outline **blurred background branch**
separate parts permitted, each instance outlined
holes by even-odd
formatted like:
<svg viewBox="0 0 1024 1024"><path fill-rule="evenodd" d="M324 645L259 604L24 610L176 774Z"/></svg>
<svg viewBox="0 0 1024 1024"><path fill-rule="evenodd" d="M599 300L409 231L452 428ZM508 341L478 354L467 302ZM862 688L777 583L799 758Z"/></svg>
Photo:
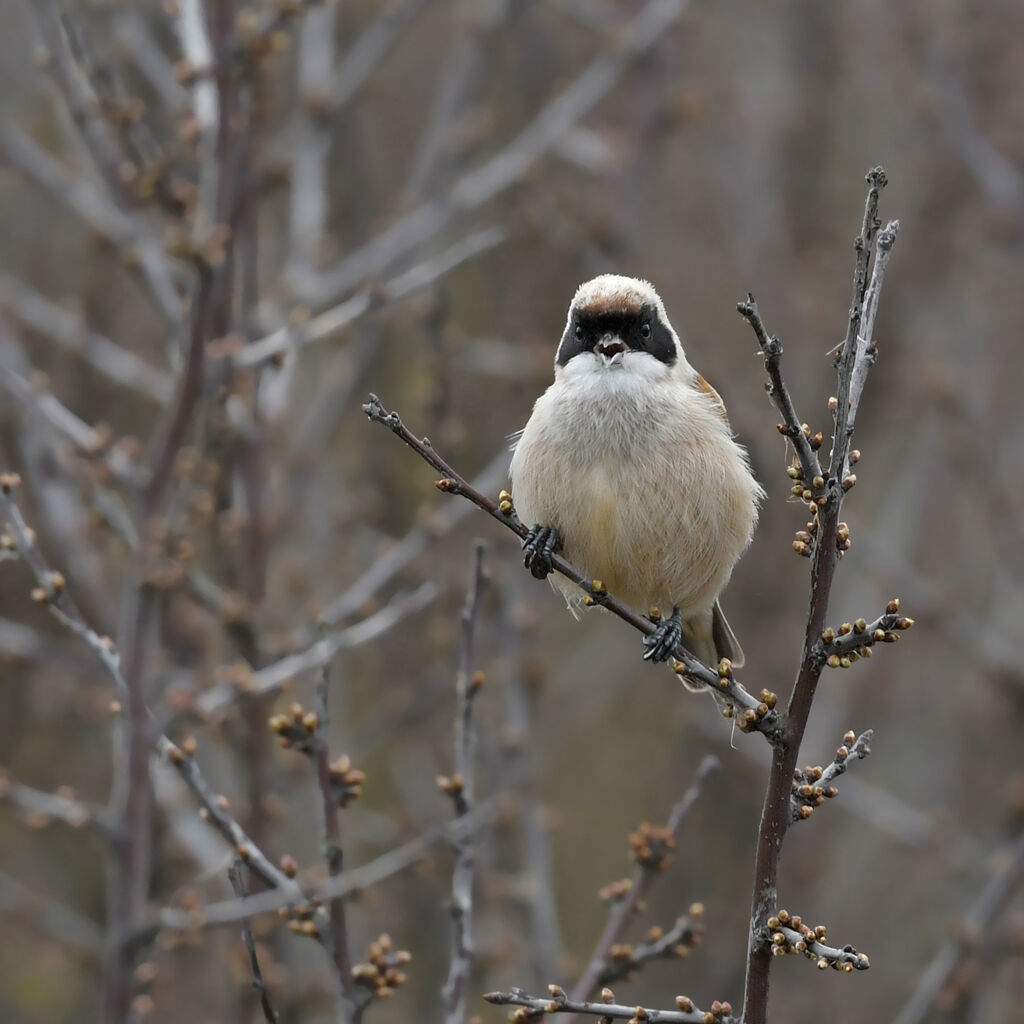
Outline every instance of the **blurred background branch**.
<svg viewBox="0 0 1024 1024"><path fill-rule="evenodd" d="M51 1024L102 1017L103 975L118 1020L265 1020L238 925L247 919L268 1002L284 1021L338 1020L339 980L317 943L331 900L342 900L366 1020L443 1020L454 850L473 835L473 949L465 1017L505 1019L477 995L584 975L610 909L596 894L624 871L625 838L642 818L658 821L712 751L723 764L712 795L695 802L648 908L637 903L631 951L656 950L697 893L712 927L690 959L645 957L642 974L617 980L608 1012L629 1020L637 1004L727 1016L716 995L740 992L749 911L735 884L749 870L768 743L734 733L707 702L681 699L671 674L644 669L619 621L573 621L519 567L506 532L465 502L438 497L428 472L359 411L367 390L386 395L492 501L506 482L508 440L548 381L568 298L582 279L610 269L652 279L717 390L769 496L756 539L729 588L729 609L749 655L747 697L784 692L808 607L792 522L787 480L754 341L732 309L753 283L786 347L785 381L816 437L849 293L846 245L864 199L849 170L874 157L887 166L904 229L872 332L880 365L859 409L857 484L842 513L851 551L832 593L833 639L816 653L855 668L822 675L803 748L830 754L853 716L875 726L874 753L841 779L831 815L790 835L779 884L803 910L870 948L873 969L847 980L780 959L772 973L773 1000L795 1019L825 1014L837 1024L893 1016L893 1006L937 1020L1018 1020L1020 887L1003 881L979 943L948 921L1001 874L1024 823L1023 678L1013 642L1024 605L1020 558L1021 316L1024 18L1018 4L859 5L523 0L351 2L28 0L8 5L0 38L0 471L20 474L18 508L87 627L84 643L48 614L54 596L19 556L11 527L0 527L0 757L17 800L1 802L0 1017ZM451 773L452 685L471 529L494 543L477 628L475 807L456 822L434 779ZM359 796L342 810L345 864L333 878L323 855L319 792L305 759L279 747L267 720L316 706L327 664L330 716L317 734ZM913 644L864 661L860 649L896 633L900 610L856 626L899 592L918 620ZM176 766L151 756L156 724L206 782L206 813ZM262 854L266 881L245 867L247 896L237 897L226 875L241 834Z"/></svg>

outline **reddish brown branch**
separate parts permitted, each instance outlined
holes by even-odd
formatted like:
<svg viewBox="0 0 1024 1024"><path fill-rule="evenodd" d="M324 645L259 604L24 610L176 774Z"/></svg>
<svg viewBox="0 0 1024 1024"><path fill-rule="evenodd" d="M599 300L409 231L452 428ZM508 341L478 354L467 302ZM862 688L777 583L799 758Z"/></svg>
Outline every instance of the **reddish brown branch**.
<svg viewBox="0 0 1024 1024"><path fill-rule="evenodd" d="M508 496L497 501L486 496L475 488L438 454L427 438L418 438L407 429L397 412L386 410L377 396L371 394L363 409L370 419L387 427L443 476L436 484L442 492L464 496L522 539L527 535L528 529L518 518ZM726 665L720 673L707 665L681 645L673 652L678 661L677 671L698 682L704 683L715 692L717 698L730 706L741 730L761 732L771 743L780 738L780 717L769 705L743 688ZM653 633L657 626L646 616L631 609L562 557L554 554L551 560L554 569L584 589L590 603L603 607L645 635Z"/></svg>
<svg viewBox="0 0 1024 1024"><path fill-rule="evenodd" d="M870 366L858 361L858 351L865 359L865 347L858 342L868 285L872 243L880 223L877 216L879 194L886 182L884 171L876 167L866 176L869 186L861 232L857 240L852 301L846 339L838 363L836 429L829 478L815 473L810 507L816 526L811 569L811 594L801 664L783 721L782 741L773 748L773 758L763 806L757 844L743 1018L745 1024L766 1024L772 947L767 921L777 904L777 875L782 843L792 818L791 789L801 744L824 663L823 636L833 580L841 552L837 541L843 497L853 482L838 478L847 464L859 393L866 380L866 371L855 377L857 366ZM740 304L740 312L752 324L759 338L765 333L752 303ZM784 388L773 386L769 394L786 417L790 416L784 400L788 395ZM886 255L895 239L895 229L884 239ZM874 297L875 306L882 280L879 274Z"/></svg>

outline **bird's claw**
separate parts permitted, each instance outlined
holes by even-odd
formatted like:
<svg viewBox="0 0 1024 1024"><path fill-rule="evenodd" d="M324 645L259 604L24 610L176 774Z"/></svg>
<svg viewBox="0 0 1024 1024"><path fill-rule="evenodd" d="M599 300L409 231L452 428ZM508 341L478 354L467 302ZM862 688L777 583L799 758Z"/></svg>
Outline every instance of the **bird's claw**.
<svg viewBox="0 0 1024 1024"><path fill-rule="evenodd" d="M645 637L643 659L648 661L663 662L673 656L675 650L682 641L683 634L680 610L676 607L671 616L662 620L654 632Z"/></svg>
<svg viewBox="0 0 1024 1024"><path fill-rule="evenodd" d="M552 556L562 550L562 537L555 528L536 524L529 531L523 543L524 557L524 565L536 579L544 579L553 571Z"/></svg>

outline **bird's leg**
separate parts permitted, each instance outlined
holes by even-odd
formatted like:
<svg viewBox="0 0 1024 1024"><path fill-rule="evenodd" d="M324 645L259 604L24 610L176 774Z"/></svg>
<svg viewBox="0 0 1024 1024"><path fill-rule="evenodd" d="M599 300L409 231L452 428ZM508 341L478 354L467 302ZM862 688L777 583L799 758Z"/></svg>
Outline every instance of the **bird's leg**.
<svg viewBox="0 0 1024 1024"><path fill-rule="evenodd" d="M552 556L562 550L563 543L560 533L553 527L535 524L529 531L523 543L524 557L524 565L536 579L544 579L553 571Z"/></svg>
<svg viewBox="0 0 1024 1024"><path fill-rule="evenodd" d="M683 634L680 606L676 605L671 616L661 621L656 630L645 638L643 644L644 648L643 659L664 662L672 656L677 646L681 643Z"/></svg>

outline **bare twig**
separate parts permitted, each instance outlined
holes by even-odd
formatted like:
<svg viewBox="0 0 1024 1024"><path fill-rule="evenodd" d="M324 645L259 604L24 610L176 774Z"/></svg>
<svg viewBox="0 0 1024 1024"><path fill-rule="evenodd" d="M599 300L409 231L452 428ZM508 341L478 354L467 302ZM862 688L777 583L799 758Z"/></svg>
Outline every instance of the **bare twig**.
<svg viewBox="0 0 1024 1024"><path fill-rule="evenodd" d="M304 907L314 903L349 899L380 884L423 860L441 843L455 839L461 835L490 826L501 814L501 804L495 797L480 803L467 815L448 824L431 829L400 846L357 868L351 869L332 879L304 888L301 898L296 898L294 892L275 889L251 895L243 899L211 904L199 910L189 911L173 908L164 908L157 918L140 926L136 935L138 942L146 941L160 931L186 931L196 928L222 927L288 907Z"/></svg>
<svg viewBox="0 0 1024 1024"><path fill-rule="evenodd" d="M181 301L174 283L174 275L160 247L151 239L136 217L124 211L111 199L82 176L74 174L11 121L4 118L0 123L0 149L21 173L41 187L103 237L107 238L126 254L132 256L131 264L138 264L141 277L169 326L176 331L180 328L182 321Z"/></svg>
<svg viewBox="0 0 1024 1024"><path fill-rule="evenodd" d="M632 62L652 48L689 5L688 0L650 0L624 30L613 49L599 56L561 93L547 105L504 149L456 182L447 195L429 200L343 260L337 267L314 278L301 297L314 304L323 304L367 277L380 273L440 231L456 216L477 209L522 179L541 157L563 138L569 128L587 114L615 86Z"/></svg>
<svg viewBox="0 0 1024 1024"><path fill-rule="evenodd" d="M254 368L287 352L324 339L350 325L361 316L382 305L396 301L433 282L468 260L500 244L507 236L500 229L491 227L473 231L458 242L391 279L380 288L365 288L341 303L316 316L300 327L290 326L281 328L254 342L228 358L233 366L243 369Z"/></svg>
<svg viewBox="0 0 1024 1024"><path fill-rule="evenodd" d="M442 787L452 798L457 820L465 817L472 809L474 796L475 738L472 717L474 699L483 681L482 676L472 671L475 627L482 596L488 577L484 564L485 545L479 540L474 543L474 569L460 621L461 640L456 682L456 712L454 734L454 776L442 780ZM465 1018L469 979L473 961L472 914L475 859L475 835L462 834L456 841L451 904L452 931L449 973L442 990L442 1003L447 1024L462 1024Z"/></svg>
<svg viewBox="0 0 1024 1024"><path fill-rule="evenodd" d="M289 655L252 674L243 691L251 695L264 695L274 693L290 680L303 673L323 667L341 650L358 646L376 639L411 615L425 608L436 598L438 591L436 584L427 581L411 594L401 594L384 607L365 619L340 630L328 634L304 651ZM239 687L229 684L220 684L203 692L196 700L196 710L203 715L211 714L231 705L239 696Z"/></svg>
<svg viewBox="0 0 1024 1024"><path fill-rule="evenodd" d="M0 871L0 909L8 922L21 917L34 928L46 935L73 948L90 959L96 959L103 944L102 930L96 923L61 903L32 891L19 880Z"/></svg>
<svg viewBox="0 0 1024 1024"><path fill-rule="evenodd" d="M320 794L320 812L323 854L330 878L335 879L342 873L344 862L340 825L340 802L331 763L327 734L329 699L330 659L324 662L317 680L317 719L313 745L311 753ZM342 1018L345 1022L357 1020L359 1013L359 1002L353 977L345 901L337 900L331 902L328 909L328 926L326 933L329 940L328 951L335 969L339 1006Z"/></svg>
<svg viewBox="0 0 1024 1024"><path fill-rule="evenodd" d="M813 928L803 923L799 916L791 915L785 910L780 910L777 916L768 919L768 926L772 933L772 955L801 954L814 961L819 969L831 968L848 973L856 970L860 971L869 969L870 961L866 954L860 953L850 944L840 949L826 945L822 940L826 937L826 928L820 925Z"/></svg>
<svg viewBox="0 0 1024 1024"><path fill-rule="evenodd" d="M809 430L805 428L796 412L790 395L781 374L781 360L783 349L778 337L769 335L763 323L753 294L748 293L746 301L737 304L737 309L751 326L757 338L769 378L766 391L783 418L778 431L790 440L797 454L805 481L812 481L821 476L821 469L817 453L821 440L812 441Z"/></svg>
<svg viewBox="0 0 1024 1024"><path fill-rule="evenodd" d="M839 518L845 492L857 481L846 473L859 397L873 358L859 342L869 290L869 268L873 241L880 225L877 215L879 195L886 182L885 172L877 167L867 174L868 192L861 231L857 240L852 299L846 337L838 362L837 400L830 404L835 410L835 434L828 478L817 471L809 481L805 476L817 467L801 468L812 520L802 552L812 554L810 607L805 633L802 660L774 750L763 808L756 853L743 1017L745 1024L766 1024L768 996L772 943L768 920L778 905L776 880L782 844L792 818L791 795L795 769L810 710L824 664L825 621L834 574L845 543L840 534ZM740 313L750 321L761 342L764 335L756 309L750 302L739 306ZM783 387L772 380L772 398L779 403L790 427ZM891 248L896 233L886 231L879 238L879 250ZM869 318L873 320L881 284L881 270L872 296ZM769 365L770 376L779 368Z"/></svg>
<svg viewBox="0 0 1024 1024"><path fill-rule="evenodd" d="M67 786L52 794L35 788L9 778L0 771L0 804L7 803L24 812L26 821L33 827L42 827L52 821L59 821L73 829L92 828L105 839L112 840L117 838L117 824L110 821L104 808L92 805L79 799Z"/></svg>
<svg viewBox="0 0 1024 1024"><path fill-rule="evenodd" d="M404 425L396 412L388 412L374 394L363 408L369 418L386 426L443 476L436 484L441 491L464 496L522 539L527 535L528 529L516 516L509 496L496 501L483 494L456 472L433 448L428 439L417 438ZM711 669L681 645L675 651L677 672L709 686L718 698L731 708L741 729L760 732L773 741L777 736L779 717L772 707L775 697L763 690L760 700L750 694L735 680L730 666L724 660L719 671ZM553 568L584 589L589 603L601 606L647 636L657 628L648 617L632 610L604 589L595 586L595 582L559 555L552 557Z"/></svg>
<svg viewBox="0 0 1024 1024"><path fill-rule="evenodd" d="M216 220L218 185L218 140L220 117L219 90L215 75L194 75L191 87L194 116L199 138L199 200L197 205L196 230L200 237L210 231ZM176 28L184 56L192 69L213 69L214 57L207 24L206 3L202 0L181 0L177 6Z"/></svg>
<svg viewBox="0 0 1024 1024"><path fill-rule="evenodd" d="M319 619L329 625L335 625L346 620L358 611L433 542L451 533L473 509L470 504L456 503L437 510L426 523L415 526L400 540L373 561L360 577L326 605ZM472 481L473 488L481 492L495 491L506 478L509 456L504 446L486 465Z"/></svg>
<svg viewBox="0 0 1024 1024"><path fill-rule="evenodd" d="M791 798L792 821L805 820L810 817L814 808L824 803L826 799L833 798L838 795L838 789L831 784L834 779L846 772L850 759L858 760L867 757L871 752L872 730L867 730L858 737L852 731L845 734L843 745L838 748L834 760L826 767L808 767L795 774Z"/></svg>
<svg viewBox="0 0 1024 1024"><path fill-rule="evenodd" d="M496 1005L511 1005L524 1007L539 1016L560 1013L586 1014L609 1020L643 1021L652 1024L706 1024L710 1020L716 1024L733 1024L736 1020L730 1012L713 1013L695 1008L691 1000L684 996L676 997L677 1005L686 1009L667 1010L625 1005L615 1003L611 990L607 990L610 998L608 1002L595 1003L568 999L558 986L553 985L548 987L551 994L547 998L531 996L519 988L506 992L493 992L483 995L485 1000Z"/></svg>
<svg viewBox="0 0 1024 1024"><path fill-rule="evenodd" d="M260 966L255 941L247 920L243 925L241 931L248 958L252 980L252 987L258 994L263 1015L268 1024L275 1024L280 1019L271 1002ZM248 895L243 874L242 861L235 859L228 871L229 879L236 897L243 898Z"/></svg>
<svg viewBox="0 0 1024 1024"><path fill-rule="evenodd" d="M173 379L165 371L148 363L133 352L115 343L105 336L87 328L80 317L33 290L28 283L5 273L0 273L0 307L8 311L24 325L55 341L62 349L75 353L110 380L147 396L162 404L169 400L173 390Z"/></svg>
<svg viewBox="0 0 1024 1024"><path fill-rule="evenodd" d="M608 974L610 952L619 941L623 931L638 909L661 870L659 864L649 858L638 858L628 889L622 897L613 901L605 928L583 974L572 990L573 1000L584 1000L590 996L598 985L615 979ZM703 782L719 765L718 759L708 755L700 763L695 780L673 808L664 827L664 835L674 840L684 819L699 796Z"/></svg>
<svg viewBox="0 0 1024 1024"><path fill-rule="evenodd" d="M986 932L999 915L1009 904L1012 893L1024 878L1024 832L1015 841L1007 856L998 862L986 885L951 938L939 950L930 964L920 977L916 990L894 1019L893 1024L920 1024L929 1019L936 999L959 965L983 939Z"/></svg>
<svg viewBox="0 0 1024 1024"><path fill-rule="evenodd" d="M331 114L335 113L348 104L373 72L378 68L387 51L401 38L401 34L424 6L425 0L393 0L373 18L341 60L333 73L329 99Z"/></svg>

